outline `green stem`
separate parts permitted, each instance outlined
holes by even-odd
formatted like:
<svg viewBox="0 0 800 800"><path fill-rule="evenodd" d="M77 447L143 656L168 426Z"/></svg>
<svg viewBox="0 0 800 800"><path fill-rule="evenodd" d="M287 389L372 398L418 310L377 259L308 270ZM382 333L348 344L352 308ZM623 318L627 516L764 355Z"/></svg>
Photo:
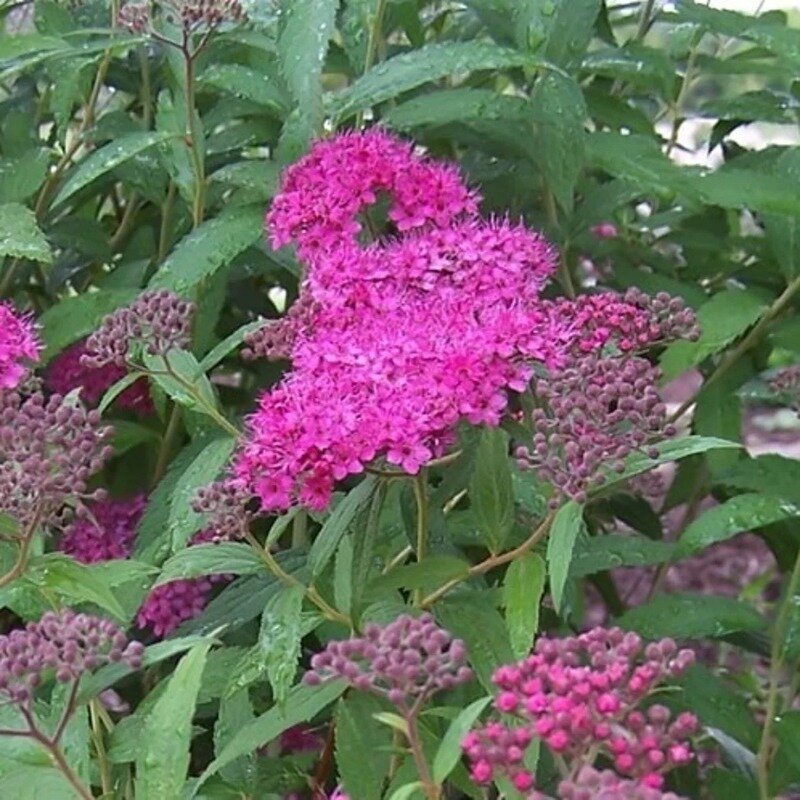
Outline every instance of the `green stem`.
<svg viewBox="0 0 800 800"><path fill-rule="evenodd" d="M559 269L558 276L564 292L569 299L574 299L576 295L576 291L568 263L567 255L569 243L565 241L560 249L561 253L559 261ZM543 191L543 201L549 226L555 231L559 227L557 207L554 194L548 186L544 184Z"/></svg>
<svg viewBox="0 0 800 800"><path fill-rule="evenodd" d="M166 198L162 207L157 259L158 265L164 261L170 241L170 227L172 214L176 193L176 186L174 182L170 181L168 186Z"/></svg>
<svg viewBox="0 0 800 800"><path fill-rule="evenodd" d="M798 551L794 566L774 628L771 650L768 691L764 725L756 760L756 767L760 800L770 800L769 783L770 764L773 751L772 731L778 710L778 706L781 674L783 670L783 650L794 603L794 599L800 585L800 551Z"/></svg>
<svg viewBox="0 0 800 800"><path fill-rule="evenodd" d="M675 422L696 402L698 395L725 375L741 356L757 343L772 321L784 311L800 288L800 276L798 276L787 287L739 344L722 359L709 377L692 396L685 401L670 418L669 422Z"/></svg>
<svg viewBox="0 0 800 800"><path fill-rule="evenodd" d="M637 31L634 38L636 40L640 40L645 37L649 30L653 20L653 12L655 5L655 0L646 0L641 10Z"/></svg>
<svg viewBox="0 0 800 800"><path fill-rule="evenodd" d="M416 714L410 714L406 721L408 730L407 738L414 762L427 800L441 800L441 787L434 782L429 766L425 757L418 729Z"/></svg>
<svg viewBox="0 0 800 800"><path fill-rule="evenodd" d="M99 700L93 699L89 704L90 720L91 724L92 740L97 758L100 776L100 781L104 796L111 797L113 792L110 766L107 757L101 720L99 709Z"/></svg>
<svg viewBox="0 0 800 800"><path fill-rule="evenodd" d="M308 524L308 514L304 509L300 509L295 515L292 521L292 549L301 549L307 547L309 543Z"/></svg>
<svg viewBox="0 0 800 800"><path fill-rule="evenodd" d="M180 432L181 414L181 409L179 405L173 402L166 430L162 439L153 475L152 485L154 486L158 484L166 472L174 448L175 442Z"/></svg>
<svg viewBox="0 0 800 800"><path fill-rule="evenodd" d="M418 564L424 560L427 549L429 529L429 511L427 497L427 470L423 468L414 478L413 485L417 511L416 542L416 560ZM414 594L414 603L420 607L424 598L423 590L419 587Z"/></svg>
<svg viewBox="0 0 800 800"><path fill-rule="evenodd" d="M372 19L369 28L365 57L363 73L367 73L375 63L382 37L382 32L386 9L388 4L388 0L377 0L374 17ZM359 111L356 118L356 129L360 128L363 123L363 112Z"/></svg>
<svg viewBox="0 0 800 800"><path fill-rule="evenodd" d="M192 211L193 227L197 228L203 221L205 210L205 167L201 144L201 137L197 125L197 120L195 110L195 59L196 53L191 52L189 43L186 39L182 48L185 66L184 83L187 124L186 134L189 140L195 176L195 187Z"/></svg>

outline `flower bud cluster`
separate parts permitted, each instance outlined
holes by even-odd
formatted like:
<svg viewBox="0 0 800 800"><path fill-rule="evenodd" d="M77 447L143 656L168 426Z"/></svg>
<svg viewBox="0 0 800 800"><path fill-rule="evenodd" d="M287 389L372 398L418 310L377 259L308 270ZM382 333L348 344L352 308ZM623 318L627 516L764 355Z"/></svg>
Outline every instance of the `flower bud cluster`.
<svg viewBox="0 0 800 800"><path fill-rule="evenodd" d="M228 479L215 482L199 489L191 507L195 512L209 515L204 531L210 537L209 541L217 542L243 538L248 531L254 515L248 506L251 496L242 483L237 481Z"/></svg>
<svg viewBox="0 0 800 800"><path fill-rule="evenodd" d="M534 736L543 740L551 750L576 763L599 753L610 759L618 773L635 778L643 785L658 789L663 785L663 773L688 762L694 755L687 738L698 731L697 718L685 712L673 720L667 707L652 705L644 713L636 707L660 682L679 676L695 661L692 650L679 650L671 639L645 645L638 635L615 628L597 628L578 636L560 639L541 637L530 657L514 665L502 666L493 677L500 691L494 705L499 712L516 717L522 724L514 728L495 721L469 733L462 744L471 764L474 781L484 784L503 774L509 777L520 792L533 787L533 775L524 767L524 749Z"/></svg>
<svg viewBox="0 0 800 800"><path fill-rule="evenodd" d="M107 620L67 609L60 612L48 612L38 621L0 637L0 694L13 703L28 705L35 689L50 673L61 683L77 681L82 675L106 664L122 662L135 669L141 667L143 648L140 642L130 642L118 626Z"/></svg>
<svg viewBox="0 0 800 800"><path fill-rule="evenodd" d="M608 469L622 473L625 460L632 452L640 451L652 458L658 457L658 449L651 443L675 433L675 427L666 423L666 407L655 390L660 372L645 359L637 357L601 357L590 355L570 361L566 367L534 382L534 395L540 406L530 414L534 432L532 446L520 446L515 453L522 469L536 468L540 476L551 483L559 494L584 502L587 490L605 482Z"/></svg>
<svg viewBox="0 0 800 800"><path fill-rule="evenodd" d="M562 781L559 785L558 800L685 800L672 792L664 793L658 789L649 787L633 781L622 778L610 770L599 771L590 766L582 768L577 778ZM553 800L544 794L535 792L526 800Z"/></svg>
<svg viewBox="0 0 800 800"><path fill-rule="evenodd" d="M45 379L47 390L64 395L79 388L81 400L89 407L96 407L107 391L127 374L124 368L113 363L109 363L101 367L92 367L83 361L87 353L85 339L70 346L52 360L48 367ZM141 416L147 416L155 412L146 379L142 378L119 394L115 400L116 408L135 413Z"/></svg>
<svg viewBox="0 0 800 800"><path fill-rule="evenodd" d="M213 29L226 22L235 23L243 21L246 17L244 7L240 0L162 0L157 4L162 7L168 22L181 25L185 33L190 34L202 29ZM122 6L118 14L118 25L139 36L149 30L153 12L153 0L134 0Z"/></svg>
<svg viewBox="0 0 800 800"><path fill-rule="evenodd" d="M241 352L242 357L248 360L262 358L270 360L289 359L298 335L305 331L311 330L317 305L308 294L302 294L281 319L265 321L263 326L245 336L244 347Z"/></svg>
<svg viewBox="0 0 800 800"><path fill-rule="evenodd" d="M800 414L800 364L796 364L782 369L770 380L769 385L773 392L788 398L792 408Z"/></svg>
<svg viewBox="0 0 800 800"><path fill-rule="evenodd" d="M127 500L109 500L93 504L83 519L76 520L65 532L59 544L59 549L69 554L78 561L88 564L106 560L126 558L132 554L138 525L146 505L146 496L140 495ZM205 607L215 584L229 579L228 575L213 575L195 578L175 580L156 587L147 596L137 614L139 628L148 629L157 637L165 637L183 622L199 615ZM219 541L213 531L206 529L195 534L188 542L188 546Z"/></svg>
<svg viewBox="0 0 800 800"><path fill-rule="evenodd" d="M128 366L132 345L140 343L146 354L164 356L171 349L187 348L190 343L192 321L195 305L166 290L143 292L130 306L119 309L105 317L98 328L86 341L86 353L82 358L82 364L95 369L111 364L120 367Z"/></svg>
<svg viewBox="0 0 800 800"><path fill-rule="evenodd" d="M450 689L472 679L472 672L466 665L466 650L463 643L438 626L431 615L425 614L418 618L404 615L385 627L370 624L365 628L363 637L330 642L324 651L313 656L311 663L312 670L306 673L305 681L313 686L329 678L344 678L355 688L384 696L393 704L405 712L418 708L436 691Z"/></svg>
<svg viewBox="0 0 800 800"><path fill-rule="evenodd" d="M151 15L151 4L150 0L144 0L144 2L127 2L119 9L117 20L119 26L136 35L140 35L146 32L149 26Z"/></svg>
<svg viewBox="0 0 800 800"><path fill-rule="evenodd" d="M95 411L89 411L56 394L46 399L39 393L24 398L14 392L0 393L0 511L14 518L24 528L34 525L58 524L66 503L73 499L78 501L87 497L90 476L102 469L112 452L108 445L113 429L101 424L100 415ZM99 491L92 494L95 498L103 493Z"/></svg>
<svg viewBox="0 0 800 800"><path fill-rule="evenodd" d="M695 341L700 333L695 314L681 299L662 292L653 297L632 286L622 296L612 292L580 296L574 300L560 300L553 304L554 311L560 318L570 321L574 337L573 351L576 355L597 352L607 346L612 346L622 353L634 353L649 349L653 345L684 339Z"/></svg>
<svg viewBox="0 0 800 800"><path fill-rule="evenodd" d="M16 389L27 375L30 363L38 361L41 345L36 335L34 320L28 315L17 312L10 303L0 301L0 390Z"/></svg>

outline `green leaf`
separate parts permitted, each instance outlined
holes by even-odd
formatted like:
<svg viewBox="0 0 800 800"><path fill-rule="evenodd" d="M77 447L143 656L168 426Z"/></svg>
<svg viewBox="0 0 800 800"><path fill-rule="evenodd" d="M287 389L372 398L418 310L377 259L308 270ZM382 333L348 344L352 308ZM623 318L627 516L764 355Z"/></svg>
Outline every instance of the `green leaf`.
<svg viewBox="0 0 800 800"><path fill-rule="evenodd" d="M50 156L49 151L42 148L34 148L15 158L0 158L0 204L13 203L22 203L34 194L40 187L46 178Z"/></svg>
<svg viewBox="0 0 800 800"><path fill-rule="evenodd" d="M384 781L390 771L392 735L375 717L381 710L382 706L376 698L365 693L350 693L339 701L335 717L335 750L338 772L345 791L351 797L366 800L380 800Z"/></svg>
<svg viewBox="0 0 800 800"><path fill-rule="evenodd" d="M0 777L0 794L5 797L12 797L16 800L51 800L55 798L62 800L79 800L79 796L67 781L63 774L53 767L42 765L27 764L11 762L9 766L4 768Z"/></svg>
<svg viewBox="0 0 800 800"><path fill-rule="evenodd" d="M469 483L469 496L471 505L478 528L491 552L500 552L513 525L515 510L512 477L508 453L509 437L501 428L484 428L481 432L476 454L476 464Z"/></svg>
<svg viewBox="0 0 800 800"><path fill-rule="evenodd" d="M290 155L295 157L302 152L303 146L319 131L323 117L321 74L328 48L329 39L333 33L336 13L339 5L338 0L309 0L303 3L297 3L292 0L282 0L280 5L281 15L281 25L278 38L278 51L282 73L296 104L296 129L292 132L296 140Z"/></svg>
<svg viewBox="0 0 800 800"><path fill-rule="evenodd" d="M678 341L669 346L662 356L660 363L666 381L676 377L686 370L700 363L706 358L722 350L741 335L759 319L769 305L760 294L750 290L729 289L716 294L698 310L698 321L702 330L698 342Z"/></svg>
<svg viewBox="0 0 800 800"><path fill-rule="evenodd" d="M592 38L595 22L602 5L601 0L562 0L557 4L544 49L544 56L549 62L562 66L568 66L580 61Z"/></svg>
<svg viewBox="0 0 800 800"><path fill-rule="evenodd" d="M72 603L94 603L121 621L126 621L126 614L100 572L93 569L93 565L82 564L61 553L48 553L31 560L25 573L25 578L44 591L54 593Z"/></svg>
<svg viewBox="0 0 800 800"><path fill-rule="evenodd" d="M503 593L506 623L512 648L516 658L522 658L530 653L539 622L539 608L546 580L546 564L537 553L526 553L512 562L507 569L503 585Z"/></svg>
<svg viewBox="0 0 800 800"><path fill-rule="evenodd" d="M119 396L138 381L144 379L140 373L136 372L132 372L127 374L112 385L103 395L96 409L103 415ZM160 438L156 431L151 431L157 440ZM115 425L115 437L117 428L118 422Z"/></svg>
<svg viewBox="0 0 800 800"><path fill-rule="evenodd" d="M763 493L783 498L788 501L800 503L800 460L771 453L748 459L739 461L729 470L718 478L717 482L725 486L747 491Z"/></svg>
<svg viewBox="0 0 800 800"><path fill-rule="evenodd" d="M577 537L583 527L583 507L573 501L569 501L559 509L552 523L547 546L547 557L550 591L556 611L560 609L572 558L573 550Z"/></svg>
<svg viewBox="0 0 800 800"><path fill-rule="evenodd" d="M173 552L183 548L191 535L200 530L204 523L204 515L194 511L192 505L198 489L213 482L227 464L237 441L231 437L222 437L211 441L204 448L191 462L177 481L171 497L166 531L172 544Z"/></svg>
<svg viewBox="0 0 800 800"><path fill-rule="evenodd" d="M536 81L530 101L537 109L537 125L536 146L537 162L550 189L561 207L569 212L572 208L574 187L583 166L585 135L584 130L584 121L587 115L586 106L579 86L573 79L554 72L546 72Z"/></svg>
<svg viewBox="0 0 800 800"><path fill-rule="evenodd" d="M247 690L241 690L227 697L223 696L220 700L218 717L214 725L214 752L217 756L235 735L238 730L251 722L255 718ZM228 782L236 786L247 786L251 775L255 769L256 753L251 753L239 759L228 765L220 771L221 777Z"/></svg>
<svg viewBox="0 0 800 800"><path fill-rule="evenodd" d="M510 68L535 63L535 59L517 51L482 42L474 41L429 44L412 52L400 54L376 66L332 99L329 111L336 119L343 119L359 110L374 106L423 84L457 73Z"/></svg>
<svg viewBox="0 0 800 800"><path fill-rule="evenodd" d="M492 697L485 697L474 702L462 710L451 723L437 750L433 763L433 778L435 783L440 784L449 776L460 760L463 752L461 743L482 712L492 701Z"/></svg>
<svg viewBox="0 0 800 800"><path fill-rule="evenodd" d="M772 773L770 777L773 784L772 788L779 791L787 786L800 780L800 711L792 710L784 713L775 719L774 730L778 745L778 749L775 755ZM774 782L778 782L777 787Z"/></svg>
<svg viewBox="0 0 800 800"><path fill-rule="evenodd" d="M674 543L651 539L644 536L610 534L602 536L593 536L579 543L576 547L570 567L570 577L581 577L620 567L643 567L665 563L671 559L675 549Z"/></svg>
<svg viewBox="0 0 800 800"><path fill-rule="evenodd" d="M454 579L466 579L469 575L469 563L455 556L444 554L432 554L419 563L408 564L395 568L385 575L377 576L372 582L372 586L377 589L404 589L435 588L442 584Z"/></svg>
<svg viewBox="0 0 800 800"><path fill-rule="evenodd" d="M228 206L217 216L210 219L186 236L178 243L150 281L149 288L158 289L167 289L180 294L187 293L202 282L212 277L218 270L227 265L243 251L259 242L263 234L264 207L260 204L244 206Z"/></svg>
<svg viewBox="0 0 800 800"><path fill-rule="evenodd" d="M94 151L79 163L75 169L71 171L70 176L53 201L53 205L61 204L92 182L134 157L159 144L174 138L175 134L149 131L126 134Z"/></svg>
<svg viewBox="0 0 800 800"><path fill-rule="evenodd" d="M770 214L765 216L765 232L773 254L787 280L791 280L800 274L800 211L792 214ZM786 185L797 185L800 180L800 148L788 148L776 161L774 171Z"/></svg>
<svg viewBox="0 0 800 800"><path fill-rule="evenodd" d="M58 37L42 35L38 33L25 33L14 35L4 35L0 40L0 62L12 61L35 52L58 50L69 50L69 45L67 41Z"/></svg>
<svg viewBox="0 0 800 800"><path fill-rule="evenodd" d="M227 337L204 356L197 366L200 373L207 373L216 366L235 349L242 345L247 335L261 329L266 324L266 320L259 320L243 325Z"/></svg>
<svg viewBox="0 0 800 800"><path fill-rule="evenodd" d="M147 716L143 733L141 752L136 764L136 800L163 800L167 797L181 797L189 766L193 716L210 642L204 642L197 645L182 658L169 680L167 688Z"/></svg>
<svg viewBox="0 0 800 800"><path fill-rule="evenodd" d="M783 499L773 496L753 493L735 496L724 503L708 510L690 524L683 532L678 543L678 557L684 557L696 553L713 544L727 540L739 533L753 530L782 520L800 517L800 507Z"/></svg>
<svg viewBox="0 0 800 800"><path fill-rule="evenodd" d="M232 761L273 740L290 727L308 721L338 698L347 687L342 681L333 681L320 686L298 685L290 691L283 705L276 705L249 724L240 729L222 751L203 772L195 786L192 796L196 796L198 789L206 780Z"/></svg>
<svg viewBox="0 0 800 800"><path fill-rule="evenodd" d="M231 93L238 97L246 99L275 111L282 115L289 112L289 99L281 88L272 83L260 72L239 64L217 64L212 64L199 76L198 81L201 86L211 86Z"/></svg>
<svg viewBox="0 0 800 800"><path fill-rule="evenodd" d="M172 349L165 355L152 355L146 352L142 353L142 362L149 375L167 395L180 405L203 414L213 416L217 405L214 390L207 376L200 372L197 360L189 351Z"/></svg>
<svg viewBox="0 0 800 800"><path fill-rule="evenodd" d="M499 613L488 600L484 592L464 592L440 602L433 609L437 619L444 628L465 642L470 663L483 686L489 691L493 693L492 675L498 667L514 660L513 652L503 620Z"/></svg>
<svg viewBox="0 0 800 800"><path fill-rule="evenodd" d="M209 180L222 184L227 187L245 189L249 193L255 193L259 199L266 201L274 197L278 186L278 179L279 165L273 162L253 159L249 159L224 166L214 172L209 176ZM257 323L249 323L253 326Z"/></svg>
<svg viewBox="0 0 800 800"><path fill-rule="evenodd" d="M604 490L623 482L632 477L662 464L680 460L690 456L716 449L733 448L742 447L738 442L732 442L712 437L687 436L658 443L659 457L652 459L642 453L635 453L627 459L625 470L619 474L610 472L603 487Z"/></svg>
<svg viewBox="0 0 800 800"><path fill-rule="evenodd" d="M710 595L676 594L657 596L652 600L623 614L618 621L619 625L627 629L634 630L649 639L656 640L666 637L687 638L721 637L735 632L763 630L767 624L763 617L749 604L723 597Z"/></svg>
<svg viewBox="0 0 800 800"><path fill-rule="evenodd" d="M260 641L269 680L273 690L273 694L278 704L283 704L296 673L300 655L302 608L306 590L304 585L287 587L271 598L262 615Z"/></svg>
<svg viewBox="0 0 800 800"><path fill-rule="evenodd" d="M181 579L189 579L208 575L229 574L239 575L258 574L264 567L261 561L250 546L236 542L221 542L217 544L201 544L190 546L178 551L165 562L154 586Z"/></svg>
<svg viewBox="0 0 800 800"><path fill-rule="evenodd" d="M45 345L43 357L45 362L69 345L94 331L106 315L132 302L138 294L137 289L114 289L67 296L46 310L38 319Z"/></svg>
<svg viewBox="0 0 800 800"><path fill-rule="evenodd" d="M334 509L315 538L308 555L308 565L312 572L312 577L317 578L323 572L335 553L341 539L356 519L369 507L374 493L377 489L378 482L375 476L367 476L361 483L348 493Z"/></svg>
<svg viewBox="0 0 800 800"><path fill-rule="evenodd" d="M7 257L30 260L48 264L52 263L53 257L50 247L44 235L39 228L33 211L18 203L8 203L0 205L0 258Z"/></svg>

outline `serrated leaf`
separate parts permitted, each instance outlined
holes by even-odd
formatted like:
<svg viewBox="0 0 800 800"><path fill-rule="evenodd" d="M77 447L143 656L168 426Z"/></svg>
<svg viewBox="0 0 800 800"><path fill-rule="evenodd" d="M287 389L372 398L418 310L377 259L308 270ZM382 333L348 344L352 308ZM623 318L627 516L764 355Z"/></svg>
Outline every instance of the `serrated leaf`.
<svg viewBox="0 0 800 800"><path fill-rule="evenodd" d="M137 289L113 289L68 296L46 310L38 319L45 345L43 359L47 361L70 344L91 333L98 327L104 316L132 302L138 294Z"/></svg>
<svg viewBox="0 0 800 800"><path fill-rule="evenodd" d="M606 481L602 488L604 490L614 486L632 477L662 464L679 460L714 449L739 448L741 444L711 437L688 436L677 439L673 439L658 444L659 456L653 460L643 453L635 453L627 459L625 470L621 473L609 473Z"/></svg>
<svg viewBox="0 0 800 800"><path fill-rule="evenodd" d="M249 724L239 730L224 749L205 770L196 783L192 796L196 796L199 788L208 778L215 774L223 767L237 758L248 753L273 740L284 731L293 726L308 721L338 698L345 690L346 684L341 681L333 681L319 686L298 685L290 691L283 705L276 705Z"/></svg>
<svg viewBox="0 0 800 800"><path fill-rule="evenodd" d="M236 542L221 542L217 544L202 544L194 545L178 551L165 562L154 587L176 580L194 578L209 575L229 574L240 575L257 574L264 569L263 564L250 546Z"/></svg>
<svg viewBox="0 0 800 800"><path fill-rule="evenodd" d="M575 549L570 568L570 576L581 577L621 567L643 567L665 563L671 559L675 549L675 543L652 539L642 536L609 534L604 536L593 536L580 543Z"/></svg>
<svg viewBox="0 0 800 800"><path fill-rule="evenodd" d="M682 341L676 342L669 346L662 356L660 363L666 381L676 377L684 371L700 363L706 358L722 350L742 334L760 318L769 305L760 294L750 290L730 289L717 293L697 311L701 334L697 342Z"/></svg>
<svg viewBox="0 0 800 800"><path fill-rule="evenodd" d="M0 258L7 257L30 260L48 264L52 263L53 257L50 247L43 233L39 228L33 211L18 203L5 203L0 206Z"/></svg>
<svg viewBox="0 0 800 800"><path fill-rule="evenodd" d="M255 717L247 690L241 690L228 697L223 696L220 701L218 717L214 725L214 752L217 756L231 740L239 729L252 722ZM223 768L220 772L222 778L234 785L244 786L248 785L249 779L255 769L256 754L252 753L244 756Z"/></svg>
<svg viewBox="0 0 800 800"><path fill-rule="evenodd" d="M338 703L335 718L336 743L335 750L338 772L345 791L351 797L367 800L380 800L384 781L390 770L392 735L374 716L381 711L381 705L377 698L364 693L350 693ZM371 756L365 760L365 753Z"/></svg>
<svg viewBox="0 0 800 800"><path fill-rule="evenodd" d="M377 479L373 476L367 476L358 486L349 492L346 496L334 509L315 538L308 555L308 565L312 572L312 577L317 578L324 570L335 553L340 541L354 521L371 503L373 493L377 490Z"/></svg>
<svg viewBox="0 0 800 800"><path fill-rule="evenodd" d="M574 186L583 167L584 143L584 122L587 112L580 86L572 79L555 72L546 72L536 81L530 101L537 109L536 154L537 162L549 188L560 206L569 212L572 208Z"/></svg>
<svg viewBox="0 0 800 800"><path fill-rule="evenodd" d="M618 619L618 624L626 629L634 630L649 639L656 640L666 637L691 639L709 637L721 637L735 632L763 630L768 623L750 604L723 597L709 595L675 594L658 596L646 603L628 611Z"/></svg>
<svg viewBox="0 0 800 800"><path fill-rule="evenodd" d="M800 517L800 506L774 496L753 493L735 496L724 503L708 510L690 524L683 532L678 543L677 557L684 557L696 553L713 544L727 540L739 533L750 531L778 521Z"/></svg>
<svg viewBox="0 0 800 800"><path fill-rule="evenodd" d="M95 180L147 150L174 137L175 134L149 131L126 134L94 151L79 163L70 173L66 182L57 195L52 204L56 205L61 204Z"/></svg>
<svg viewBox="0 0 800 800"><path fill-rule="evenodd" d="M433 778L436 784L443 783L457 765L462 756L462 742L482 712L491 702L492 698L486 697L475 701L461 711L451 723L437 750L433 763Z"/></svg>
<svg viewBox="0 0 800 800"><path fill-rule="evenodd" d="M509 436L500 428L484 428L481 432L475 458L476 464L469 483L469 494L470 502L478 528L491 552L500 552L513 525L515 511L512 478L508 452Z"/></svg>
<svg viewBox="0 0 800 800"><path fill-rule="evenodd" d="M492 676L497 668L514 660L513 652L503 620L499 613L487 599L484 593L476 592L462 592L456 597L439 602L433 610L438 622L448 631L465 642L469 661L482 685L489 691L493 692Z"/></svg>
<svg viewBox="0 0 800 800"><path fill-rule="evenodd" d="M570 65L580 61L592 38L596 19L601 8L601 0L561 0L557 3L544 48L544 56L549 62L562 66Z"/></svg>
<svg viewBox="0 0 800 800"><path fill-rule="evenodd" d="M183 548L191 535L202 528L204 519L203 515L193 510L192 505L198 489L213 482L227 464L237 441L231 437L224 437L210 441L187 467L175 484L170 501L167 531L174 552Z"/></svg>
<svg viewBox="0 0 800 800"><path fill-rule="evenodd" d="M300 655L301 638L302 606L306 591L305 585L287 587L270 599L262 615L259 641L269 680L277 704L283 704L296 673Z"/></svg>
<svg viewBox="0 0 800 800"><path fill-rule="evenodd" d="M556 611L560 609L570 568L574 546L578 536L583 527L583 507L573 501L569 501L558 510L551 526L547 548L547 560L550 592Z"/></svg>
<svg viewBox="0 0 800 800"><path fill-rule="evenodd" d="M143 732L141 755L136 759L136 800L164 800L164 798L181 796L189 765L193 715L210 643L205 641L195 646L182 658L169 680L167 688L147 716Z"/></svg>
<svg viewBox="0 0 800 800"><path fill-rule="evenodd" d="M412 52L396 56L376 66L331 100L329 111L338 119L343 119L359 110L379 104L425 83L431 82L455 73L465 73L483 70L502 69L535 63L535 59L523 53L483 42L473 41L429 44Z"/></svg>
<svg viewBox="0 0 800 800"><path fill-rule="evenodd" d="M225 209L217 216L207 221L186 236L178 243L150 281L149 288L158 289L167 289L180 294L188 293L203 281L212 277L218 270L227 265L243 251L259 242L263 234L264 207L260 205L232 206Z"/></svg>
<svg viewBox="0 0 800 800"><path fill-rule="evenodd" d="M539 555L534 553L527 553L511 562L507 570L503 583L503 597L505 608L505 618L511 644L515 657L519 659L527 655L531 650L539 621L539 607L544 590L547 570L545 563Z"/></svg>
<svg viewBox="0 0 800 800"><path fill-rule="evenodd" d="M296 153L319 131L323 117L321 75L339 4L338 0L309 0L303 3L296 3L291 0L281 0L281 25L278 38L278 51L282 73L295 101L296 107L294 115L295 126L292 135L296 141L290 149Z"/></svg>

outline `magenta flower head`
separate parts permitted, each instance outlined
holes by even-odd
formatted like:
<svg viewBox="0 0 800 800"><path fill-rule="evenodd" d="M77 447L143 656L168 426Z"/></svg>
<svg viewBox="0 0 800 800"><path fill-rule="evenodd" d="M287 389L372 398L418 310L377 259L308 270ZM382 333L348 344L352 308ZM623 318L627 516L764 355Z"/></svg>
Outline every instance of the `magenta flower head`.
<svg viewBox="0 0 800 800"><path fill-rule="evenodd" d="M75 520L64 531L59 543L59 549L85 565L107 560L128 558L132 551L137 527L146 506L146 497L142 494L129 499L100 501L87 506L83 515Z"/></svg>
<svg viewBox="0 0 800 800"><path fill-rule="evenodd" d="M33 319L28 315L18 313L9 302L0 302L0 390L16 389L28 373L30 364L39 360L41 345L36 335Z"/></svg>
<svg viewBox="0 0 800 800"><path fill-rule="evenodd" d="M330 642L323 652L316 654L311 661L312 670L306 673L305 682L313 685L330 678L345 678L354 688L383 696L405 713L419 709L432 694L440 690L447 690L471 680L472 672L466 665L466 650L463 643L438 626L431 615L425 614L418 618L404 615L385 627L370 625L365 628L363 637Z"/></svg>
<svg viewBox="0 0 800 800"><path fill-rule="evenodd" d="M668 708L653 704L644 713L636 707L660 682L680 676L695 660L691 650L679 650L671 639L645 645L638 635L615 628L597 628L578 636L559 639L541 636L532 654L521 662L499 668L493 678L500 691L495 702L496 710L519 720L517 727L494 721L469 733L462 744L472 766L473 780L486 784L501 775L508 775L518 788L524 784L531 786L533 777L523 766L524 748L537 736L553 751L576 762L601 754L610 759L618 773L635 778L642 785L660 790L664 773L693 759L693 752L687 738L698 731L698 720L686 712L673 719Z"/></svg>
<svg viewBox="0 0 800 800"><path fill-rule="evenodd" d="M88 486L90 477L102 468L112 453L109 442L113 429L101 424L100 415L95 411L88 411L68 398L55 395L45 399L40 393L24 398L15 393L0 393L0 511L16 519L24 529L61 523L66 504L80 504L84 500L102 496L102 491L90 492Z"/></svg>
<svg viewBox="0 0 800 800"><path fill-rule="evenodd" d="M64 395L76 389L80 389L80 397L85 404L91 407L97 406L107 390L128 373L124 368L112 363L99 367L91 367L83 359L87 355L86 340L82 340L71 345L53 359L49 365L45 377L45 385L50 391ZM115 400L115 406L121 410L131 411L141 416L146 416L155 412L146 379L142 378L122 392Z"/></svg>
<svg viewBox="0 0 800 800"><path fill-rule="evenodd" d="M129 306L117 310L103 319L99 328L86 341L86 351L81 360L85 366L97 369L111 365L121 368L130 366L130 362L140 350L151 356L165 356L171 349L186 349L190 343L192 321L195 305L166 290L145 291Z"/></svg>
<svg viewBox="0 0 800 800"><path fill-rule="evenodd" d="M48 612L39 621L0 637L0 697L4 696L11 702L30 709L33 693L37 686L51 675L60 683L76 682L85 673L90 672L108 663L124 663L137 670L142 664L143 646L138 642L130 642L118 626L107 620L66 609L60 612Z"/></svg>
<svg viewBox="0 0 800 800"><path fill-rule="evenodd" d="M641 452L652 458L659 456L654 442L674 434L676 429L666 421L666 407L655 388L661 373L645 359L636 357L599 357L590 355L573 359L566 367L534 382L534 394L539 406L530 414L534 432L532 446L520 446L515 453L522 469L535 468L540 476L551 483L559 494L584 503L588 489L603 483L607 477L606 468L620 473L624 468L624 460L633 452Z"/></svg>

